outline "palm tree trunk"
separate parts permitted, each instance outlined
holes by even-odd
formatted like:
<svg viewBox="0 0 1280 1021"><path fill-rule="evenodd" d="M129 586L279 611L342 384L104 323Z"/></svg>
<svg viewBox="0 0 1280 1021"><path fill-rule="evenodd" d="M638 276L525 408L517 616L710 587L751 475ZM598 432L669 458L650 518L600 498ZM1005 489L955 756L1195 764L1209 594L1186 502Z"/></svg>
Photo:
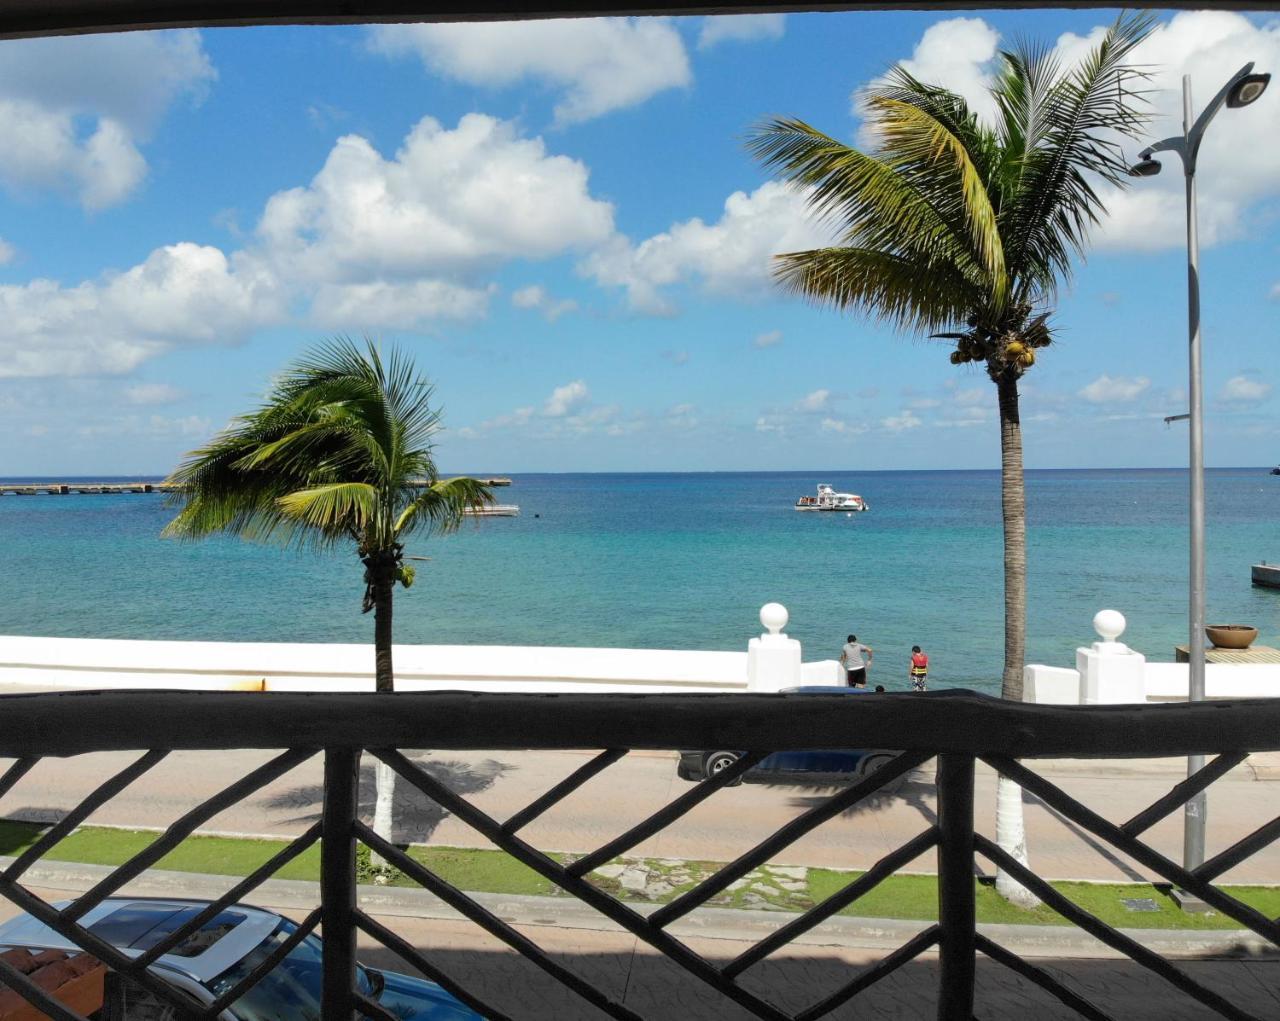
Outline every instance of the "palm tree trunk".
<svg viewBox="0 0 1280 1021"><path fill-rule="evenodd" d="M1004 548L1005 651L1002 681L1002 698L1022 701L1026 624L1026 509L1017 375L1006 370L997 380L1001 439L1003 544ZM996 839L998 845L1022 864L1028 864L1022 793L1018 785L1002 775L997 780ZM1008 900L1023 907L1032 907L1039 903L1036 896L1002 870L997 870L996 890Z"/></svg>
<svg viewBox="0 0 1280 1021"><path fill-rule="evenodd" d="M394 677L392 653L392 632L395 559L382 556L377 558L373 573L375 625L375 676L377 693L394 693ZM372 828L384 841L393 842L393 809L395 786L395 772L383 762L377 761L375 768L375 782L376 798ZM386 862L375 852L371 854L372 864L378 867L386 867Z"/></svg>

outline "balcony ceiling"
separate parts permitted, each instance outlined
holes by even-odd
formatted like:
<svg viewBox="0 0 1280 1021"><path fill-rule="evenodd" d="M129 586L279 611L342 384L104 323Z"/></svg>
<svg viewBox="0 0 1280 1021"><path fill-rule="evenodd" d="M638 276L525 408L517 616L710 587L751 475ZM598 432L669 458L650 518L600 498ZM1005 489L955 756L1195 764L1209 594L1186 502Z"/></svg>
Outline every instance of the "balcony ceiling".
<svg viewBox="0 0 1280 1021"><path fill-rule="evenodd" d="M494 20L597 15L649 15L780 12L784 11L931 9L942 10L1049 7L1102 8L1115 6L1115 0L994 0L983 3L961 0L811 0L793 3L759 0L718 3L713 0L459 0L0 0L0 38L9 38L192 26L213 27L280 24L330 24L388 22ZM1256 11L1280 9L1280 0L1217 0L1212 7ZM1128 0L1127 7L1204 8L1204 0Z"/></svg>

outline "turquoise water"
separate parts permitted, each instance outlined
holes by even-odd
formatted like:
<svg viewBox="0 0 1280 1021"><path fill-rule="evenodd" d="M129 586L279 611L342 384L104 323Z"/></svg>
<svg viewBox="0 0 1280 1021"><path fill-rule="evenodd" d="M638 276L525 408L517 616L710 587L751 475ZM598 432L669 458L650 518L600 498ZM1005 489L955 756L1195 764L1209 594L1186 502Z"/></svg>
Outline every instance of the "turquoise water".
<svg viewBox="0 0 1280 1021"><path fill-rule="evenodd" d="M415 541L409 552L429 556L413 589L397 595L395 627L398 642L744 649L762 603L777 599L791 610L790 634L803 642L805 659L834 658L851 630L876 650L876 681L903 688L910 645L921 644L932 657L932 683L997 690L1002 663L1001 537L998 472L775 473L522 475L499 498L521 505L521 517L473 522L456 535ZM363 572L353 553L304 554L222 538L191 545L157 538L172 512L160 495L0 497L0 538L5 554L0 580L0 633L56 636L312 642L372 640L372 619L359 614ZM1029 661L1071 665L1075 647L1092 639L1091 618L1103 606L1120 609L1130 619L1126 640L1153 659L1170 660L1174 643L1185 641L1187 561L1186 473L1181 471L1029 471ZM1279 482L1263 469L1215 469L1207 477L1209 621L1253 623L1266 644L1280 645L1280 592L1251 587L1248 566L1261 559L1280 561ZM865 496L872 511L859 515L795 513L791 504L822 480Z"/></svg>

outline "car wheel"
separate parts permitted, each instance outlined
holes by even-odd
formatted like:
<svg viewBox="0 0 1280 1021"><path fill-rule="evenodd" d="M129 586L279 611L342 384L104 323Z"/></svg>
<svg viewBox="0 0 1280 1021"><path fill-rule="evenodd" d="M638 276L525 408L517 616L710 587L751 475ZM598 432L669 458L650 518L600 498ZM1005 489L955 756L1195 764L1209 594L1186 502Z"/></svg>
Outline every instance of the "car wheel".
<svg viewBox="0 0 1280 1021"><path fill-rule="evenodd" d="M891 751L876 751L866 754L858 764L857 779L862 779L870 775L897 758L900 753Z"/></svg>
<svg viewBox="0 0 1280 1021"><path fill-rule="evenodd" d="M738 753L727 751L709 752L704 758L704 775L708 778L714 777L734 764L739 758ZM736 785L741 783L743 779L739 778L733 781L730 785Z"/></svg>

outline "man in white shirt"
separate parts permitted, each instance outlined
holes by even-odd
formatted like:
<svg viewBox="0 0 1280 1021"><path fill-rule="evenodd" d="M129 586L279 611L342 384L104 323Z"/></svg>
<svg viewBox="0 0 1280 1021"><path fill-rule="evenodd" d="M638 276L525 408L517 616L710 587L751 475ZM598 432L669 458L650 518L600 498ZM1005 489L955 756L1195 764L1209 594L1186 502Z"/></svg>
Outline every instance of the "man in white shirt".
<svg viewBox="0 0 1280 1021"><path fill-rule="evenodd" d="M866 688L867 670L873 659L873 649L858 642L855 635L849 634L847 638L847 642L843 647L840 657L840 661L845 668L847 684L851 687ZM862 653L866 654L865 661Z"/></svg>

